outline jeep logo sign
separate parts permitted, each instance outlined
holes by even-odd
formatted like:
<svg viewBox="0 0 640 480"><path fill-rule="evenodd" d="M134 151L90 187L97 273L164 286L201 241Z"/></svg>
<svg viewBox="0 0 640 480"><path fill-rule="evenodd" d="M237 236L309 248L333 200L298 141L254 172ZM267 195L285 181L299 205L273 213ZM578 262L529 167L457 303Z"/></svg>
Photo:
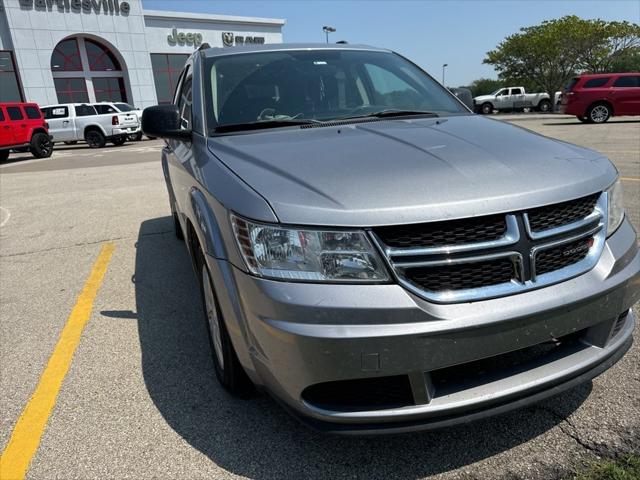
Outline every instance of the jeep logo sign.
<svg viewBox="0 0 640 480"><path fill-rule="evenodd" d="M19 0L20 6L25 9L32 9L48 11L52 11L54 6L61 12L80 12L89 13L93 12L97 14L115 14L128 15L130 12L130 5L127 1L111 0Z"/></svg>
<svg viewBox="0 0 640 480"><path fill-rule="evenodd" d="M197 46L202 43L203 37L201 33L190 33L178 32L175 26L172 31L172 34L167 36L168 44L175 45L184 45L184 44Z"/></svg>
<svg viewBox="0 0 640 480"><path fill-rule="evenodd" d="M223 32L222 37L223 45L228 47L229 46L237 45L254 44L265 44L265 38L256 36L241 36L235 35L231 32Z"/></svg>

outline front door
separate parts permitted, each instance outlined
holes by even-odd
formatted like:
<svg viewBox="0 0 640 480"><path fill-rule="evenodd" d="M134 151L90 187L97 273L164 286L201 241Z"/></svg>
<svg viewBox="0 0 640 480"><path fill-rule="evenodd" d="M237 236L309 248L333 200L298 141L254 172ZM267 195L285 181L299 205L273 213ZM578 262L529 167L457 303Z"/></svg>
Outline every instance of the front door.
<svg viewBox="0 0 640 480"><path fill-rule="evenodd" d="M510 99L509 89L505 88L498 92L496 96L495 107L498 109L507 109L512 108L512 103Z"/></svg>

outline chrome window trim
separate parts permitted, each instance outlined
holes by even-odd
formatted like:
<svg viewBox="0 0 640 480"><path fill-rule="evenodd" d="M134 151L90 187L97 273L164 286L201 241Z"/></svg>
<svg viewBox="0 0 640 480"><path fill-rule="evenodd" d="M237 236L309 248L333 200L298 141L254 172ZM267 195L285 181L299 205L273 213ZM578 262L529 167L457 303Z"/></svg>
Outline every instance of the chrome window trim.
<svg viewBox="0 0 640 480"><path fill-rule="evenodd" d="M436 303L454 303L484 300L528 291L556 284L586 273L595 267L603 251L606 240L606 227L608 219L608 196L606 191L601 193L591 214L580 220L546 231L541 235L531 231L526 212L522 212L523 231L521 234L516 218L517 214L507 214L507 231L504 237L492 242L479 242L465 245L407 249L398 249L387 247L375 233L370 232L373 243L378 248L397 282L409 291L421 298ZM530 278L523 281L514 278L508 282L478 288L433 292L428 291L414 283L405 276L405 270L409 268L438 266L471 263L502 258L513 258L520 278L524 278L524 259L521 252L513 250L493 251L476 255L432 259L426 258L403 262L401 258L407 256L426 257L437 255L457 254L479 250L507 247L518 242L521 235L527 235L531 240L540 242L529 250L528 260L530 268ZM578 240L593 235L594 242L585 258L571 265L543 274L535 275L535 256L541 251ZM577 232L573 235L566 235L573 231Z"/></svg>

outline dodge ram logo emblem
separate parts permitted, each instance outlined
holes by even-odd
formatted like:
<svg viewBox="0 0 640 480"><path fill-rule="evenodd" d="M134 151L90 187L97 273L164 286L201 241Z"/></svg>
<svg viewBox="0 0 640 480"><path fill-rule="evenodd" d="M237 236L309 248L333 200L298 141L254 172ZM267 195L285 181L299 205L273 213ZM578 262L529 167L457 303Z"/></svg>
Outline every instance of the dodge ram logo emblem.
<svg viewBox="0 0 640 480"><path fill-rule="evenodd" d="M234 42L234 34L231 32L223 32L222 34L222 38L224 46L233 46Z"/></svg>

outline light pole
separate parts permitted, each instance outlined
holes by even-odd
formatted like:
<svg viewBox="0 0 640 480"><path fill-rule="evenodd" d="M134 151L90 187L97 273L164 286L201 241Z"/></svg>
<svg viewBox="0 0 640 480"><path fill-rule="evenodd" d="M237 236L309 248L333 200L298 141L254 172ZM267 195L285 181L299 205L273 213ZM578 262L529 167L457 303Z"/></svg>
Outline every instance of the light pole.
<svg viewBox="0 0 640 480"><path fill-rule="evenodd" d="M330 43L328 41L328 37L329 33L337 32L335 31L337 30L333 27L329 26L323 26L323 31L325 32L326 38L326 43Z"/></svg>
<svg viewBox="0 0 640 480"><path fill-rule="evenodd" d="M445 63L445 64L442 65L442 84L445 85L445 68L449 65Z"/></svg>

